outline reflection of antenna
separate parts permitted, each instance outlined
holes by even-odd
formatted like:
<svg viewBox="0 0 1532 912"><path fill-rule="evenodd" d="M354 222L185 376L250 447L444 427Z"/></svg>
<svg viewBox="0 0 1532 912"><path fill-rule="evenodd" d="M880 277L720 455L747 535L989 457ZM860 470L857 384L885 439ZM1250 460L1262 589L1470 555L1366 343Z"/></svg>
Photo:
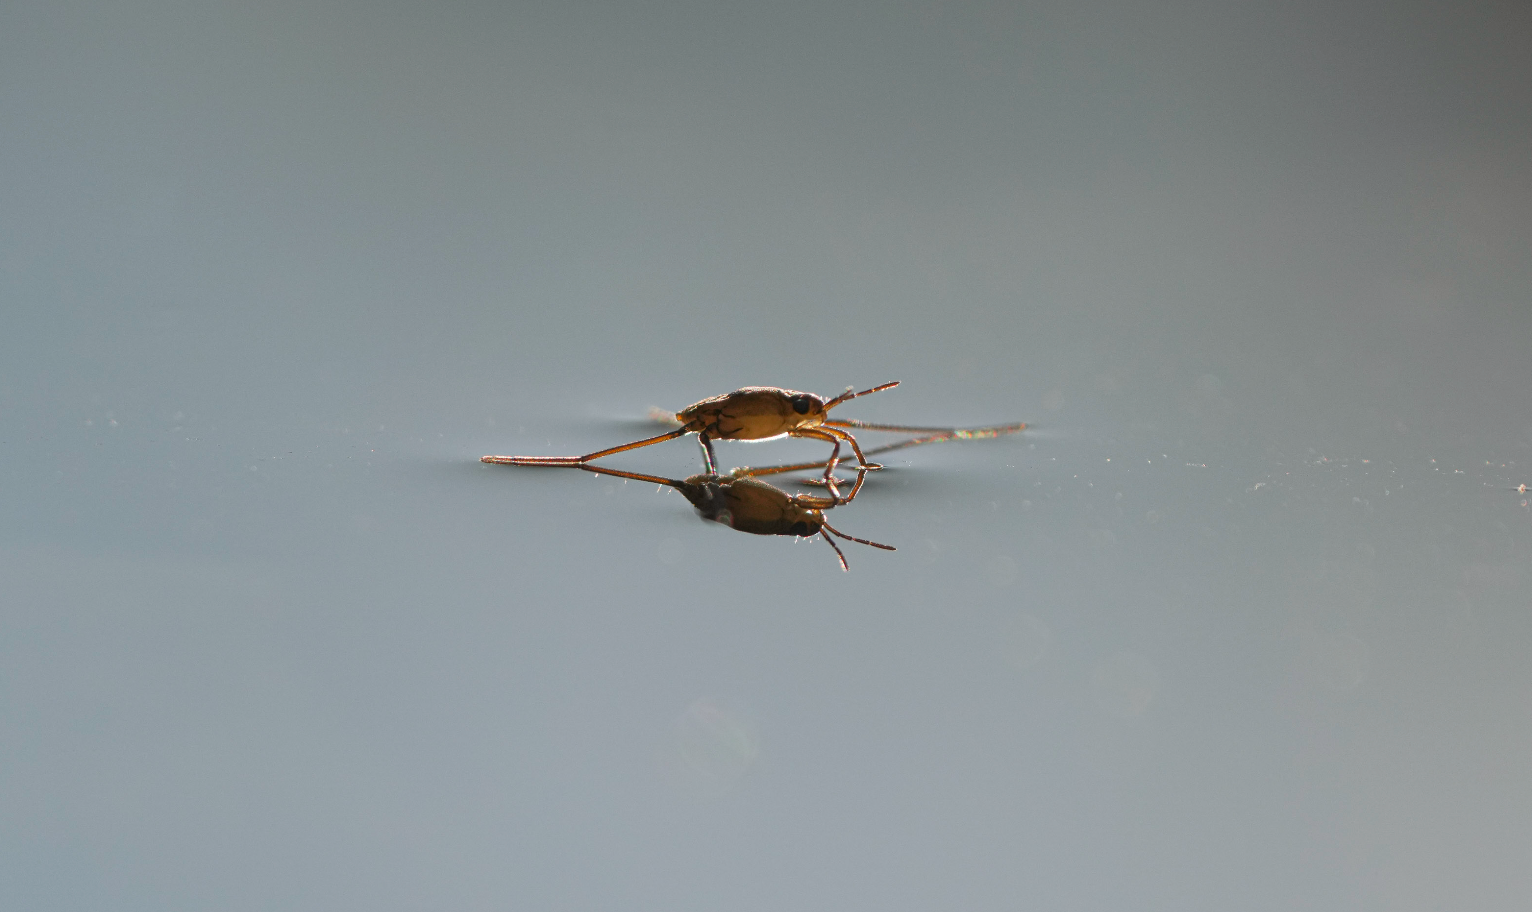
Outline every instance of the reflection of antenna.
<svg viewBox="0 0 1532 912"><path fill-rule="evenodd" d="M877 548L892 551L897 549L892 546L878 543L868 540L847 535L824 522L822 528L821 535L824 539L836 552L844 572L849 570L843 553L830 537L822 532L827 531L841 538Z"/></svg>

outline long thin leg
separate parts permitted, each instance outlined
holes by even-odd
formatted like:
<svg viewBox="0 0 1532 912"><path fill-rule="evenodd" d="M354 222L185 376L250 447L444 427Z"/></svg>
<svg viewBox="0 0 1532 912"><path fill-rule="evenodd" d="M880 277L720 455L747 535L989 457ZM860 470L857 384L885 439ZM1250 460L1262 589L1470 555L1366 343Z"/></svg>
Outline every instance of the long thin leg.
<svg viewBox="0 0 1532 912"><path fill-rule="evenodd" d="M703 460L706 473L711 474L716 474L716 466L717 462L716 455L713 448L712 441L705 432L699 432L698 438L703 452Z"/></svg>
<svg viewBox="0 0 1532 912"><path fill-rule="evenodd" d="M856 479L853 485L851 492L842 498L838 497L838 492L831 492L836 495L836 499L833 505L839 505L850 503L856 496L863 484L865 480L868 469L866 466L862 466L857 469Z"/></svg>
<svg viewBox="0 0 1532 912"><path fill-rule="evenodd" d="M1027 425L1023 423L971 429L926 427L873 423L854 420L826 420L823 424L844 428L928 434L940 434L957 439L978 439L995 437L1024 430Z"/></svg>
<svg viewBox="0 0 1532 912"><path fill-rule="evenodd" d="M955 439L983 439L1016 432L1026 428L1025 423L984 428L964 429L944 429L940 432L897 442L865 450L865 455L875 455L915 446ZM733 474L740 475L760 476L823 468L827 464L821 461L758 468L744 467L734 470Z"/></svg>
<svg viewBox="0 0 1532 912"><path fill-rule="evenodd" d="M676 438L691 432L689 428L683 427L668 433L576 457L520 456L482 456L480 461L486 463L531 466L576 467L594 459Z"/></svg>

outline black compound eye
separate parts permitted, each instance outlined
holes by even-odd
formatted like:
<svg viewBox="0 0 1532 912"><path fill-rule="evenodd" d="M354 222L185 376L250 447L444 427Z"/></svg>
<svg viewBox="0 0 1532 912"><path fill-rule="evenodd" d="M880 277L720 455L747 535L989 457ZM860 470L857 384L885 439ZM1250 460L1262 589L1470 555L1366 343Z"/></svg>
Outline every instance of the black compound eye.
<svg viewBox="0 0 1532 912"><path fill-rule="evenodd" d="M804 537L810 534L808 524L804 521L798 521L791 526L790 531L794 536Z"/></svg>
<svg viewBox="0 0 1532 912"><path fill-rule="evenodd" d="M792 404L795 411L799 414L806 414L810 409L812 405L812 401L810 397L806 396L797 396L792 399Z"/></svg>

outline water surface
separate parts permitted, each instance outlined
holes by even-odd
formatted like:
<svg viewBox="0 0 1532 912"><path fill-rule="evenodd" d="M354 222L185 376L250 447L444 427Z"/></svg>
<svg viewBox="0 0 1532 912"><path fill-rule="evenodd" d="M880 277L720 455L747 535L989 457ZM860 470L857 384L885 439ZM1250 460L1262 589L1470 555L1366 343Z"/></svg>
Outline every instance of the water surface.
<svg viewBox="0 0 1532 912"><path fill-rule="evenodd" d="M0 225L0 905L10 908L1292 909L1512 908L1525 902L1532 508L1515 486L1532 481L1527 18L1518 6L1319 4L1283 8L844 4L717 9L703 5L191 8L139 0L107 10L59 3L16 5L1 33ZM1033 423L1024 436L903 450L832 523L898 551L846 544L849 574L822 543L743 535L699 520L678 494L583 473L480 465L484 453L574 454L654 433L645 415L754 383L829 393L898 379L902 386L843 406L845 417L926 424ZM679 478L699 470L696 444L683 439L615 458L612 464ZM824 443L719 444L725 465L815 458Z"/></svg>

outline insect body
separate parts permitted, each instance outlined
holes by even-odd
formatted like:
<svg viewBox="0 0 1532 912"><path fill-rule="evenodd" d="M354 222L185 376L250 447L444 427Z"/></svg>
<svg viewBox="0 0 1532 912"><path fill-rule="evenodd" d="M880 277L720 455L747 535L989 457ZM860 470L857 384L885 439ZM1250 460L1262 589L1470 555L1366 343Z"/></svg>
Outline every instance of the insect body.
<svg viewBox="0 0 1532 912"><path fill-rule="evenodd" d="M848 496L822 497L790 494L770 484L748 476L704 473L682 480L615 470L593 465L580 465L586 471L666 485L680 491L704 519L721 523L739 531L763 535L820 536L836 551L842 570L848 569L844 555L830 535L890 551L895 547L847 535L829 525L823 511L848 502L854 498L868 469L864 466L858 469L857 481Z"/></svg>
<svg viewBox="0 0 1532 912"><path fill-rule="evenodd" d="M863 468L873 469L882 467L867 463L855 438L841 427L857 425L851 422L833 422L828 419L827 411L848 400L897 386L898 380L858 392L848 388L845 393L828 400L814 394L770 387L746 387L727 394L700 401L676 413L675 418L682 426L668 433L576 457L516 456L484 456L482 462L520 465L575 467L606 456L696 432L703 447L705 467L708 473L716 473L717 460L712 445L713 440L764 440L787 436L821 439L831 442L833 447L824 478L834 494L833 470L838 462L842 440L849 443Z"/></svg>

